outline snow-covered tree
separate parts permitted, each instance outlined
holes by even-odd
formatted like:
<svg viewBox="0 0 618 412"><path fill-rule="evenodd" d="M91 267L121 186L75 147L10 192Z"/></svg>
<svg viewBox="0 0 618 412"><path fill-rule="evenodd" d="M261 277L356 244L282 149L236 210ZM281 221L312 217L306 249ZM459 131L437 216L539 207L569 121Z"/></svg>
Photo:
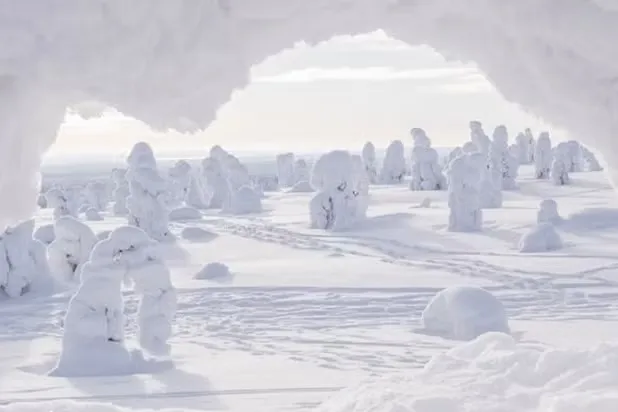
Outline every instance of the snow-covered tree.
<svg viewBox="0 0 618 412"><path fill-rule="evenodd" d="M352 155L352 162L354 170L354 175L356 178L356 185L353 194L356 198L356 206L357 218L361 220L366 218L366 215L369 204L369 186L370 184L369 177L366 172L365 166L362 157L359 155Z"/></svg>
<svg viewBox="0 0 618 412"><path fill-rule="evenodd" d="M0 236L0 291L12 298L20 296L28 292L36 280L44 280L49 277L49 271L45 254L45 247L40 241L33 239L34 220L32 219L20 223L14 227L8 227Z"/></svg>
<svg viewBox="0 0 618 412"><path fill-rule="evenodd" d="M553 159L550 173L552 181L555 185L566 185L570 183L569 170L572 163L572 158L568 142L561 142L554 148Z"/></svg>
<svg viewBox="0 0 618 412"><path fill-rule="evenodd" d="M211 193L206 191L206 185L202 181L202 176L195 173L192 173L185 201L187 205L197 209L205 209L209 207L211 200Z"/></svg>
<svg viewBox="0 0 618 412"><path fill-rule="evenodd" d="M515 182L517 170L517 160L512 157L509 150L507 129L504 125L500 125L495 128L490 148L490 154L493 167L497 165L501 173L502 184L502 189L511 190L516 188L516 184Z"/></svg>
<svg viewBox="0 0 618 412"><path fill-rule="evenodd" d="M130 195L127 201L129 212L128 220L129 224L140 228L155 240L174 240L168 226L168 211L165 204L167 187L165 181L159 174L154 154L149 145L143 142L139 142L133 148L127 160L129 168L127 174L130 191Z"/></svg>
<svg viewBox="0 0 618 412"><path fill-rule="evenodd" d="M446 163L447 167L452 160L464 154L462 147L457 146L449 152Z"/></svg>
<svg viewBox="0 0 618 412"><path fill-rule="evenodd" d="M202 160L202 173L206 186L206 192L210 194L210 199L209 208L222 208L225 202L227 202L230 195L230 189L220 162L215 158L209 157Z"/></svg>
<svg viewBox="0 0 618 412"><path fill-rule="evenodd" d="M537 214L537 224L546 223L556 224L561 222L562 220L558 210L558 206L556 201L552 199L545 199L540 202L539 207Z"/></svg>
<svg viewBox="0 0 618 412"><path fill-rule="evenodd" d="M479 152L471 154L464 154L458 157L451 162L448 171L449 175L448 204L450 211L448 229L451 231L463 232L480 231L482 226L482 214L480 198L481 171L486 162L486 156Z"/></svg>
<svg viewBox="0 0 618 412"><path fill-rule="evenodd" d="M535 170L535 177L538 179L549 179L553 157L551 140L548 132L542 132L539 136L538 141L536 142L534 158Z"/></svg>
<svg viewBox="0 0 618 412"><path fill-rule="evenodd" d="M468 154L472 153L479 152L479 149L475 143L471 141L467 141L462 147L462 152Z"/></svg>
<svg viewBox="0 0 618 412"><path fill-rule="evenodd" d="M304 159L297 159L294 165L294 183L296 184L300 182L308 182L310 179L310 169L307 163Z"/></svg>
<svg viewBox="0 0 618 412"><path fill-rule="evenodd" d="M574 140L569 140L571 141L566 142L568 154L566 164L567 164L568 172L580 172L584 170L584 163L582 155L581 147L580 143Z"/></svg>
<svg viewBox="0 0 618 412"><path fill-rule="evenodd" d="M469 125L471 142L476 146L477 150L484 154L488 154L490 148L491 142L489 138L485 133L483 129L482 123L479 121L470 121Z"/></svg>
<svg viewBox="0 0 618 412"><path fill-rule="evenodd" d="M584 165L586 170L591 172L602 171L603 169L594 153L587 148L581 145L581 152L583 160Z"/></svg>
<svg viewBox="0 0 618 412"><path fill-rule="evenodd" d="M311 184L318 191L310 202L311 227L315 228L335 230L343 230L353 226L358 219L358 187L359 183L358 176L355 176L356 168L351 156L347 151L337 150L322 155L314 165L312 172Z"/></svg>
<svg viewBox="0 0 618 412"><path fill-rule="evenodd" d="M87 261L92 250L98 239L90 227L71 216L64 216L55 221L54 227L55 239L48 247L48 257L51 274L56 278L63 281L73 281L79 274L82 265Z"/></svg>
<svg viewBox="0 0 618 412"><path fill-rule="evenodd" d="M532 149L530 146L530 140L525 134L520 132L516 137L515 149L514 151L519 164L529 164L531 156L530 155Z"/></svg>
<svg viewBox="0 0 618 412"><path fill-rule="evenodd" d="M57 219L63 216L76 216L76 211L72 209L67 196L62 189L58 188L52 188L46 192L45 196L46 196L48 206L53 208L53 217Z"/></svg>
<svg viewBox="0 0 618 412"><path fill-rule="evenodd" d="M283 153L276 156L277 174L280 187L291 187L296 183L294 174L295 158L294 153Z"/></svg>
<svg viewBox="0 0 618 412"><path fill-rule="evenodd" d="M41 209L45 209L48 207L47 200L47 199L44 194L39 194L38 198L37 199L37 204Z"/></svg>
<svg viewBox="0 0 618 412"><path fill-rule="evenodd" d="M239 214L258 213L262 211L261 197L257 191L253 187L246 185L247 186L242 186L231 193L231 197L229 205L224 211L234 214Z"/></svg>
<svg viewBox="0 0 618 412"><path fill-rule="evenodd" d="M112 172L112 179L114 183L114 188L112 194L114 201L113 210L113 214L117 216L124 216L128 215L129 211L127 207L127 199L130 194L129 185L126 178L127 170L122 168L114 168Z"/></svg>
<svg viewBox="0 0 618 412"><path fill-rule="evenodd" d="M371 142L366 142L362 149L362 158L365 170L370 184L374 184L378 183L378 175L376 161L376 150L374 144Z"/></svg>
<svg viewBox="0 0 618 412"><path fill-rule="evenodd" d="M388 146L379 177L380 182L384 184L396 184L402 182L406 173L406 164L403 143L399 140L395 140Z"/></svg>
<svg viewBox="0 0 618 412"><path fill-rule="evenodd" d="M169 205L173 207L183 204L186 201L190 187L192 178L192 166L185 160L179 160L168 170L169 182L170 186L169 191Z"/></svg>
<svg viewBox="0 0 618 412"><path fill-rule="evenodd" d="M528 141L529 153L529 159L527 163L531 163L530 164L535 162L536 152L536 143L532 132L530 128L526 128L524 132L524 134L526 137Z"/></svg>
<svg viewBox="0 0 618 412"><path fill-rule="evenodd" d="M108 201L108 196L107 187L104 183L100 182L90 182L86 187L86 203L91 207L99 211L105 211L107 207Z"/></svg>
<svg viewBox="0 0 618 412"><path fill-rule="evenodd" d="M415 128L411 131L414 141L414 147L412 151L412 160L410 189L415 191L426 190L442 190L446 189L446 181L438 162L438 155L435 149L431 148L431 142L423 129Z"/></svg>

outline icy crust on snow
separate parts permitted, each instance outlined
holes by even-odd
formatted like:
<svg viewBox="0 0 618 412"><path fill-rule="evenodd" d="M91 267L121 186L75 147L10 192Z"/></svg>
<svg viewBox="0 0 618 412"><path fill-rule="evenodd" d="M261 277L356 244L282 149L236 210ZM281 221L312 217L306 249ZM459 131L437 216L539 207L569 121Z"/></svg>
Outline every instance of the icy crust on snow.
<svg viewBox="0 0 618 412"><path fill-rule="evenodd" d="M427 44L452 59L476 63L507 99L518 103L555 125L566 127L588 140L584 142L603 152L610 167L618 162L618 144L613 137L618 52L614 40L618 31L618 14L604 2L547 0L541 1L496 2L491 0L404 2L369 0L354 2L347 0L268 0L174 1L158 0L71 2L40 2L28 1L4 2L0 7L0 99L0 166L0 197L13 199L0 205L0 215L5 222L30 215L36 208L38 174L41 155L53 142L68 105L89 117L100 113L105 104L160 129L194 130L208 125L233 91L248 84L250 67L302 41L313 45L339 35L358 34L383 29L388 35L413 45Z"/></svg>
<svg viewBox="0 0 618 412"><path fill-rule="evenodd" d="M473 341L463 344L435 357L419 372L411 376L386 379L345 390L317 408L316 412L529 412L615 412L618 408L618 368L618 346L602 345L588 349L557 349L529 344L519 344L510 336L499 333L488 333Z"/></svg>

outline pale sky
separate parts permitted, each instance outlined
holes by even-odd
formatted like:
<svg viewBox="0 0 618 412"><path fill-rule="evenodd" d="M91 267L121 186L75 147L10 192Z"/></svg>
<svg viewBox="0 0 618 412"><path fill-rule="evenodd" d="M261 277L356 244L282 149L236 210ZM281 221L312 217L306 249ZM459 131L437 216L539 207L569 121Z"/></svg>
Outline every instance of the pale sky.
<svg viewBox="0 0 618 412"><path fill-rule="evenodd" d="M468 122L473 119L482 120L488 133L499 123L505 123L513 135L529 126L535 131L552 128L503 99L475 66L448 61L429 47L412 47L378 33L354 37L339 37L315 47L303 45L271 57L252 69L250 85L233 93L230 101L219 110L217 118L206 131L190 135L175 133L156 133L140 122L113 111L98 119L85 120L75 115L68 115L49 156L101 154L119 155L127 152L134 143L141 140L149 142L158 153L206 151L216 143L231 151L281 151L312 152L338 148L357 150L369 139L378 147L384 147L394 139L408 140L411 127L423 127L436 146L458 146L468 139Z"/></svg>

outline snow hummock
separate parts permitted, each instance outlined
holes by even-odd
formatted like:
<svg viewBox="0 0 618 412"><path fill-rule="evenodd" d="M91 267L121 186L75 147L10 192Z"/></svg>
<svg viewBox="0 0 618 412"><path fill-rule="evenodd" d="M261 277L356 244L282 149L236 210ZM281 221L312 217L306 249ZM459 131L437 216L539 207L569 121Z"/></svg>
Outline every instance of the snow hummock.
<svg viewBox="0 0 618 412"><path fill-rule="evenodd" d="M213 262L205 265L199 272L194 275L194 278L200 280L220 280L229 278L232 276L229 269L227 265L219 262Z"/></svg>
<svg viewBox="0 0 618 412"><path fill-rule="evenodd" d="M194 220L198 220L202 219L202 215L200 211L194 208L185 206L184 207L180 207L173 209L169 212L169 221L181 221Z"/></svg>
<svg viewBox="0 0 618 412"><path fill-rule="evenodd" d="M488 332L498 332L509 333L508 319L504 308L501 302L489 292L483 288L467 286L453 286L440 291L427 305L422 314L422 324L426 332L452 339L463 340L470 340Z"/></svg>
<svg viewBox="0 0 618 412"><path fill-rule="evenodd" d="M523 253L538 253L552 251L562 248L563 244L562 240L554 225L548 222L543 222L533 227L525 234L522 237L519 244L519 250Z"/></svg>

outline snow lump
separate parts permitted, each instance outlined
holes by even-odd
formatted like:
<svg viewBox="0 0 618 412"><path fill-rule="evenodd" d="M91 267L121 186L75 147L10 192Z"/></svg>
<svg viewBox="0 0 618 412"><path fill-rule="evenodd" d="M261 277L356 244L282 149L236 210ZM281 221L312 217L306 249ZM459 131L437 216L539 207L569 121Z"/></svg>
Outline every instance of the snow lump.
<svg viewBox="0 0 618 412"><path fill-rule="evenodd" d="M563 243L561 238L554 226L550 223L540 223L532 228L532 229L521 238L519 246L520 252L525 253L539 253L553 251L562 248Z"/></svg>

